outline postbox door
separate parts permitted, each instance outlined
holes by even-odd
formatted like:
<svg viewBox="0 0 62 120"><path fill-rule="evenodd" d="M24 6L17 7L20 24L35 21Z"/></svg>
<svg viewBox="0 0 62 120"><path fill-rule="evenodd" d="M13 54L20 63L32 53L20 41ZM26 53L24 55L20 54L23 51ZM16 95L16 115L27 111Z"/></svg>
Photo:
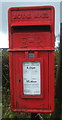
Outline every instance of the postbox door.
<svg viewBox="0 0 62 120"><path fill-rule="evenodd" d="M36 59L37 58L33 59L35 58L28 59L24 58L26 56L21 54L27 54L24 52L25 53L21 52L17 53L16 51L16 53L12 53L13 59L13 66L16 66L12 69L14 70L14 74L13 78L14 77L13 81L14 81L13 87L12 90L13 88L13 93L14 95L12 100L12 102L14 98L14 102L13 106L14 105L13 107L17 109L17 108L21 110L22 112L24 108L25 109L29 109L31 110L33 109L37 109L41 110L42 108L44 109L48 109L49 106L50 108L49 101L50 103L49 96L50 92L49 90L49 86L51 83L49 81L49 75L48 75L50 71L49 70L49 53L45 52L44 53L42 52L38 53L40 52L37 52L38 58ZM39 62L40 66L40 69L39 66L38 64L38 69L41 70L36 74L40 74L40 76L38 75L39 76L34 75L35 79L37 76L39 80L38 82L39 82L36 86L36 84L34 84L35 86L35 90L33 87L31 82L30 85L30 91L26 92L26 90L29 90L29 89L25 88L26 89L23 88L25 83L24 82L23 76L24 77L22 70L23 71L24 64L22 63L26 62L24 63L28 62L29 64L29 61L31 65L33 61L34 63L37 62L37 65ZM27 86L25 84L25 87L28 87L29 87L29 84L27 84ZM28 78L30 82L30 78L28 74ZM38 89L38 94L36 94L36 89L37 91ZM38 85L37 89L36 87ZM40 93L39 91L40 88ZM29 74L31 74L30 72ZM16 73L16 77L15 75ZM34 91L35 93L33 93ZM38 103L37 101L38 99ZM26 77L27 79L27 76Z"/></svg>

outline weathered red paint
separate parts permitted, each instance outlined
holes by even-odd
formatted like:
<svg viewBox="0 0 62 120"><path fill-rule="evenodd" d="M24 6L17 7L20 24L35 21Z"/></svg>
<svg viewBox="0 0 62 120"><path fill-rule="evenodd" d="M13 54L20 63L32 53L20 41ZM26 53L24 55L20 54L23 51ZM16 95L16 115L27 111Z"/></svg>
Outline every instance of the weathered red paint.
<svg viewBox="0 0 62 120"><path fill-rule="evenodd" d="M10 76L10 84L11 104L11 110L15 112L40 112L44 113L53 112L54 110L54 7L50 6L41 6L37 7L18 7L10 8L9 11L8 17L9 35L9 58ZM41 84L41 94L39 95L24 95L23 92L23 68L22 66L23 62L27 62L39 61L40 62L40 66L41 78L40 76ZM34 53L34 58L28 58L29 51Z"/></svg>

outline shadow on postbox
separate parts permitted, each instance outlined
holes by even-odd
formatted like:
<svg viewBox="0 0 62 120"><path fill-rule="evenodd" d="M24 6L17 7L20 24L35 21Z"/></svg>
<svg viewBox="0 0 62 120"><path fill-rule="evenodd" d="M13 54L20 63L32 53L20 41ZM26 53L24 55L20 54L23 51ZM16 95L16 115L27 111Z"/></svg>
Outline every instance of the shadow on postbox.
<svg viewBox="0 0 62 120"><path fill-rule="evenodd" d="M38 7L14 7L9 9L8 14L8 19L9 37L9 61L10 79L10 90L11 98L10 96L11 110L14 112L33 112L46 113L50 113L54 111L54 7L52 6L40 6Z"/></svg>

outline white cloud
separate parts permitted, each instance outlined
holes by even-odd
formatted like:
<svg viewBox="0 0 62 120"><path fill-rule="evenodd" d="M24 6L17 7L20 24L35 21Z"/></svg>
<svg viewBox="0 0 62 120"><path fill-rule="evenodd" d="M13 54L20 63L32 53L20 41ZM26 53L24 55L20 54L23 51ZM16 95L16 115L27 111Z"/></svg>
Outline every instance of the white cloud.
<svg viewBox="0 0 62 120"><path fill-rule="evenodd" d="M58 34L55 39L55 48L59 46L60 40L60 35Z"/></svg>
<svg viewBox="0 0 62 120"><path fill-rule="evenodd" d="M8 35L1 32L0 33L0 48L7 48L8 46Z"/></svg>
<svg viewBox="0 0 62 120"><path fill-rule="evenodd" d="M31 1L27 0L2 0L2 2L61 2L61 0L29 0Z"/></svg>

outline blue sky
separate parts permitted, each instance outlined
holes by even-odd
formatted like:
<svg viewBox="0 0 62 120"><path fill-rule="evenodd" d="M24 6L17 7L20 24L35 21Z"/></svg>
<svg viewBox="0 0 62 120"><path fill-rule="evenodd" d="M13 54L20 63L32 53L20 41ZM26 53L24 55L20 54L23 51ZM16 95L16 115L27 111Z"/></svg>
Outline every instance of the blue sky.
<svg viewBox="0 0 62 120"><path fill-rule="evenodd" d="M0 16L1 22L0 24L2 25L0 28L0 37L1 35L0 44L0 48L8 48L9 47L8 44L8 8L12 7L16 7L29 6L42 6L51 5L55 7L55 36L61 35L60 34L60 2L3 2L1 3L0 4L0 12L2 16ZM56 47L58 43L58 40L56 40ZM59 37L56 38L59 39ZM2 26L2 30L1 28Z"/></svg>

